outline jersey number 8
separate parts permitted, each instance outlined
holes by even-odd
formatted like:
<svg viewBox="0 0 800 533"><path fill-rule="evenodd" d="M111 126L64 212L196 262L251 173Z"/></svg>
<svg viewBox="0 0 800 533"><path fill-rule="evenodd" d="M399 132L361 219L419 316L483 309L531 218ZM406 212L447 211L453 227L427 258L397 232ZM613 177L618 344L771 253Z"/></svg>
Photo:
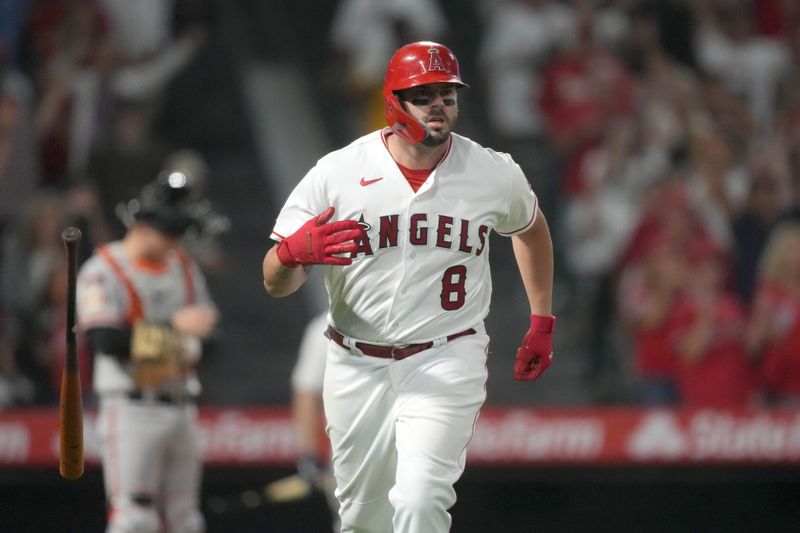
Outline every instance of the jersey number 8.
<svg viewBox="0 0 800 533"><path fill-rule="evenodd" d="M450 311L458 309L464 305L466 293L465 287L467 268L463 265L455 265L445 270L442 280L442 291L440 294L441 305L444 310Z"/></svg>

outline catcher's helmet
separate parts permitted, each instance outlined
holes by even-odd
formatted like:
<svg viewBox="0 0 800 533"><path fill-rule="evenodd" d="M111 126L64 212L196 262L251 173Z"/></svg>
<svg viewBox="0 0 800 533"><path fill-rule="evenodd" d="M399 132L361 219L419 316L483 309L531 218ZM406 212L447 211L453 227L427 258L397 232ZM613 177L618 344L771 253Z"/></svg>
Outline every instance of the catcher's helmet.
<svg viewBox="0 0 800 533"><path fill-rule="evenodd" d="M155 181L144 186L137 197L117 206L117 214L128 228L136 221L141 221L167 235L174 236L182 236L187 233L220 233L228 230L230 224L227 218L214 212L209 201L199 198L199 191L194 187L191 179L182 171L175 170L162 172Z"/></svg>
<svg viewBox="0 0 800 533"><path fill-rule="evenodd" d="M469 86L461 81L458 62L452 51L444 45L429 41L419 41L404 46L397 50L389 62L384 80L383 94L385 102L387 123L393 132L402 138L414 144L421 142L428 136L427 128L404 110L396 94L397 91L427 84L440 83L452 83L460 88Z"/></svg>

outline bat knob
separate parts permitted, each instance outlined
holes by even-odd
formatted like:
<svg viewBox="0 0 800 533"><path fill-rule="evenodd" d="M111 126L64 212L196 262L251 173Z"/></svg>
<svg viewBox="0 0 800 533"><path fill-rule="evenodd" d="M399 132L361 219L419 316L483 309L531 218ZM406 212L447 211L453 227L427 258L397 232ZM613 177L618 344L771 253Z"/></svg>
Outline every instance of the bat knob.
<svg viewBox="0 0 800 533"><path fill-rule="evenodd" d="M70 243L79 241L81 239L82 235L81 231L75 227L68 227L62 231L62 240L65 242Z"/></svg>

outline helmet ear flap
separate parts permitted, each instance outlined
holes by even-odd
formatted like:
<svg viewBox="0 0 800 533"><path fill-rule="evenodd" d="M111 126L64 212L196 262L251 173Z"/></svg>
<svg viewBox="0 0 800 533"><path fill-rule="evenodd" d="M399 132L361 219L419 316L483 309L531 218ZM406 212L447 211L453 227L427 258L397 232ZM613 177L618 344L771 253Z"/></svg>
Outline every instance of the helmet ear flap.
<svg viewBox="0 0 800 533"><path fill-rule="evenodd" d="M417 144L426 138L429 133L427 127L417 120L404 109L396 94L390 92L385 95L386 109L386 118L392 132L408 142L412 144Z"/></svg>

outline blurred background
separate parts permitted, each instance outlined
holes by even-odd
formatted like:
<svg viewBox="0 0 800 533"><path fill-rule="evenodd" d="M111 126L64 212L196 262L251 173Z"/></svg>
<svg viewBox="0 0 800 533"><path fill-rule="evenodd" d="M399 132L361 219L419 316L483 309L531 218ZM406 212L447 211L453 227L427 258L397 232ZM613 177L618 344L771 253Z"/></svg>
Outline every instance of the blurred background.
<svg viewBox="0 0 800 533"><path fill-rule="evenodd" d="M461 92L459 133L513 156L525 172L550 223L556 250L554 312L558 317L554 364L537 383L514 383L511 364L529 312L508 239L491 239L494 299L487 325L491 340L488 406L608 413L612 409L781 413L787 446L769 465L632 470L626 467L593 470L592 479L564 466L517 470L480 469L464 477L460 501L454 510L454 531L602 531L606 530L685 531L792 530L798 519L800 424L794 417L800 402L800 8L798 0L313 0L0 0L0 417L31 408L56 409L64 348L65 271L61 229L74 224L84 232L79 261L86 260L94 247L124 234L115 209L163 170L181 169L230 222L230 232L185 243L203 267L222 314L221 326L201 367L204 406L287 406L291 395L289 379L304 326L326 303L319 277L292 297L275 301L262 290L260 265L277 212L294 185L322 155L384 125L381 89L386 62L398 46L421 38L443 42L456 53L469 88ZM102 524L102 497L96 472L90 472L82 490L92 502L86 524ZM0 496L11 498L25 470L0 467ZM243 486L281 472L263 468L239 472ZM539 522L508 502L536 498ZM326 531L271 523L253 531ZM82 354L87 407L91 409L89 356ZM211 470L207 483L214 489L236 478ZM98 526L38 528L33 531L95 531ZM37 489L46 494L60 482L43 475ZM612 485L590 494L578 489L597 480ZM687 502L711 497L708 507ZM27 530L20 520L9 531ZM481 509L484 522L468 514Z"/></svg>

